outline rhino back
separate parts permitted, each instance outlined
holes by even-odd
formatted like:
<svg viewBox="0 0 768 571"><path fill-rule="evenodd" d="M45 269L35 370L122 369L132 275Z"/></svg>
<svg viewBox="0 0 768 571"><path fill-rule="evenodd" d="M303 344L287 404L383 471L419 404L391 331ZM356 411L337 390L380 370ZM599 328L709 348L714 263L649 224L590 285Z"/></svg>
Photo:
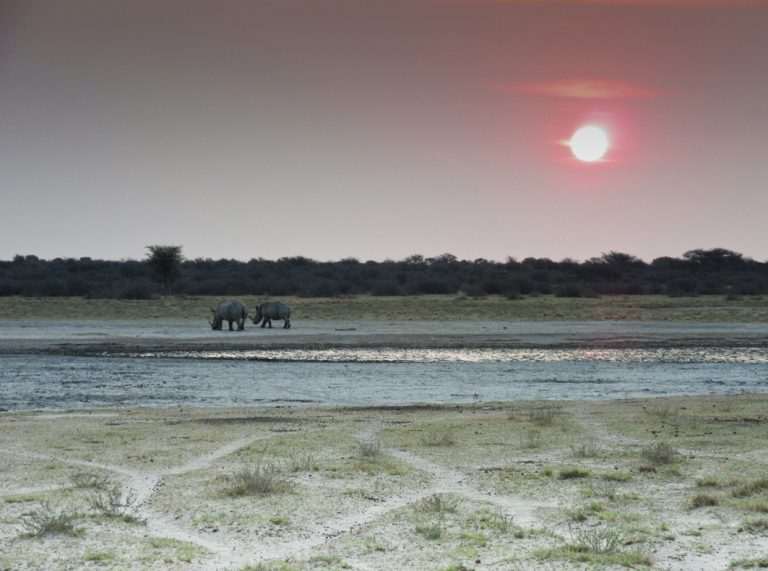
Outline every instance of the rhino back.
<svg viewBox="0 0 768 571"><path fill-rule="evenodd" d="M247 313L247 308L242 302L235 300L231 300L227 301L224 301L219 304L216 310L216 315L225 320L233 319L232 320L243 318Z"/></svg>
<svg viewBox="0 0 768 571"><path fill-rule="evenodd" d="M271 319L285 319L290 317L291 310L289 306L282 302L265 302L258 308L261 314Z"/></svg>

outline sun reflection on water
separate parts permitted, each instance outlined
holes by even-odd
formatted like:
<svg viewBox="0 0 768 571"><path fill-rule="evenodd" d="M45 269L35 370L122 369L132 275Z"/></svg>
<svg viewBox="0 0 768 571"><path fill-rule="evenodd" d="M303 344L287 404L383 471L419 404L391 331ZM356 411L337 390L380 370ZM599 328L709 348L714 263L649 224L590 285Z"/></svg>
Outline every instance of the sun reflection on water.
<svg viewBox="0 0 768 571"><path fill-rule="evenodd" d="M430 348L426 349L400 348L360 348L241 350L225 351L184 351L131 353L130 357L214 360L248 360L257 361L387 363L423 363L542 362L684 363L743 363L763 364L768 363L768 349L760 347L723 348L719 347L687 347L680 348L604 349L479 348L467 349Z"/></svg>

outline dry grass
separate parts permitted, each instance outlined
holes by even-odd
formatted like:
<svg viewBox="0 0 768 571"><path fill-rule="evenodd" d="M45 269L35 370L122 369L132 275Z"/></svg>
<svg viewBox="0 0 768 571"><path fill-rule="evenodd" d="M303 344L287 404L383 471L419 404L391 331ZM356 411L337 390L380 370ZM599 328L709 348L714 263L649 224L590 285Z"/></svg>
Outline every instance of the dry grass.
<svg viewBox="0 0 768 571"><path fill-rule="evenodd" d="M24 514L21 520L22 534L28 537L41 537L46 535L61 534L74 536L83 533L74 525L81 517L79 513L63 508L59 509L53 508L49 503L44 502L34 511Z"/></svg>
<svg viewBox="0 0 768 571"><path fill-rule="evenodd" d="M290 485L281 468L271 463L261 463L251 467L247 465L228 478L227 485L224 490L225 495L232 497L259 495L268 495L286 491Z"/></svg>
<svg viewBox="0 0 768 571"><path fill-rule="evenodd" d="M301 298L286 296L280 298L293 306L295 319L332 320L390 320L394 319L441 320L602 320L606 319L647 321L768 322L768 298L747 297L727 302L723 296L706 296L673 298L649 295L627 296L606 296L599 298L560 298L553 296L528 296L512 300L499 296L489 296L479 299L449 295L396 296L392 297L363 295L334 298ZM208 317L209 309L221 300L221 296L168 297L155 300L123 300L74 298L70 297L36 298L34 304L28 303L28 298L0 297L0 318L18 319L18 306L25 305L25 319L159 319L203 320ZM260 297L240 296L249 308L264 300Z"/></svg>
<svg viewBox="0 0 768 571"><path fill-rule="evenodd" d="M644 447L641 453L642 457L655 466L670 464L679 460L680 455L668 442L658 442L651 445Z"/></svg>

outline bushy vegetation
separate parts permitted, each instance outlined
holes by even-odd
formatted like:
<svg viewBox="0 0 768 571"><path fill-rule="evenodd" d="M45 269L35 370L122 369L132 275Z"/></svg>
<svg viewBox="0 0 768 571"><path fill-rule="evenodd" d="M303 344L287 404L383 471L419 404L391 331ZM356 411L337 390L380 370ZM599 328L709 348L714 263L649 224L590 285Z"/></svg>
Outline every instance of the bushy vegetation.
<svg viewBox="0 0 768 571"><path fill-rule="evenodd" d="M229 259L198 259L181 261L181 247L176 247L171 274L152 264L153 256L143 261L128 260L116 261L94 260L90 258L42 260L33 255L18 255L9 261L0 261L0 296L81 296L95 298L149 299L171 291L180 295L296 295L304 297L329 297L358 294L387 295L452 294L462 293L468 296L503 295L516 300L520 295L551 294L562 297L589 297L619 294L662 294L672 296L723 294L732 299L742 295L768 294L768 262L757 262L727 249L691 250L680 258L660 257L649 263L628 254L612 252L579 263L568 258L558 262L545 258L508 259L502 263L483 259L461 260L450 254L431 258L415 255L400 261L362 262L352 258L323 263L302 256L270 260L255 258L246 262Z"/></svg>
<svg viewBox="0 0 768 571"><path fill-rule="evenodd" d="M82 532L74 524L82 517L77 512L71 511L64 508L58 509L52 507L47 502L43 502L39 508L22 516L21 524L24 536L32 537L40 537L51 534L78 535Z"/></svg>
<svg viewBox="0 0 768 571"><path fill-rule="evenodd" d="M269 463L257 464L253 467L245 466L227 479L227 485L224 491L225 495L232 497L253 496L263 496L286 491L289 487L289 483L282 469L274 464Z"/></svg>

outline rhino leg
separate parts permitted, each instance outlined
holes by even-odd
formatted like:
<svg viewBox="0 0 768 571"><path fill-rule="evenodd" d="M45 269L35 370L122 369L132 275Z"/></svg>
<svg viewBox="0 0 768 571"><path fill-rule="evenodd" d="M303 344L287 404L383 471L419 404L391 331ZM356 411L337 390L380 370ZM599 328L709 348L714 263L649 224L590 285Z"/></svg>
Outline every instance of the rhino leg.
<svg viewBox="0 0 768 571"><path fill-rule="evenodd" d="M265 317L263 317L261 325L261 328L265 328L265 327L267 324L268 319Z"/></svg>
<svg viewBox="0 0 768 571"><path fill-rule="evenodd" d="M287 329L291 327L290 323L290 319L286 318L284 321L284 329Z"/></svg>
<svg viewBox="0 0 768 571"><path fill-rule="evenodd" d="M233 331L233 320L228 320L229 330L229 331Z"/></svg>
<svg viewBox="0 0 768 571"><path fill-rule="evenodd" d="M272 320L270 317L269 322L269 323L268 327L271 328L272 328Z"/></svg>

